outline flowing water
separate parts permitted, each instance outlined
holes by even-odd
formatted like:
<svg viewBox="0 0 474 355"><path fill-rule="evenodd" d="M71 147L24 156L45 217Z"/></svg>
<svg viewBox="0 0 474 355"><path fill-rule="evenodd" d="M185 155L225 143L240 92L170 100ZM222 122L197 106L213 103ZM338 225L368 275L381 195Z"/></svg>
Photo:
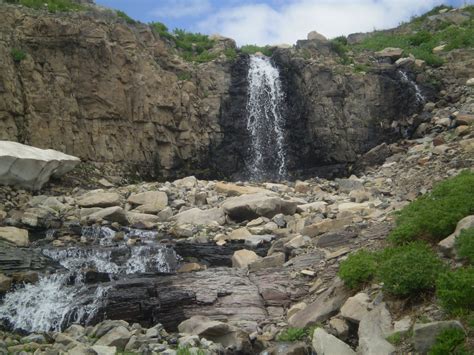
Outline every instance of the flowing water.
<svg viewBox="0 0 474 355"><path fill-rule="evenodd" d="M414 88L416 100L418 104L423 104L426 102L426 98L425 98L416 82L412 80L408 77L407 73L401 70L397 70L400 76L402 81L408 84Z"/></svg>
<svg viewBox="0 0 474 355"><path fill-rule="evenodd" d="M248 76L248 82L247 123L247 128L250 135L250 153L247 162L247 168L250 179L255 180L275 179L280 180L285 178L287 173L287 160L285 148L285 122L283 113L284 95L279 72L268 57L251 55Z"/></svg>
<svg viewBox="0 0 474 355"><path fill-rule="evenodd" d="M112 281L122 275L145 273L170 273L176 270L179 258L173 249L156 243L156 233L152 232L129 229L124 230L124 240L118 245L112 242L116 232L106 227L85 227L82 232L82 236L91 240L97 240L98 244L88 247L50 248L42 250L43 254L61 265L63 269L54 274L42 275L37 283L21 286L6 295L0 305L0 319L13 328L30 332L47 331L58 331L72 323L78 323L87 324L93 319L105 301L107 293L110 287L108 283L104 285L88 285L85 279L86 273L92 271L109 277L107 281ZM128 246L124 243L131 237L138 237L142 241L141 245L133 246Z"/></svg>

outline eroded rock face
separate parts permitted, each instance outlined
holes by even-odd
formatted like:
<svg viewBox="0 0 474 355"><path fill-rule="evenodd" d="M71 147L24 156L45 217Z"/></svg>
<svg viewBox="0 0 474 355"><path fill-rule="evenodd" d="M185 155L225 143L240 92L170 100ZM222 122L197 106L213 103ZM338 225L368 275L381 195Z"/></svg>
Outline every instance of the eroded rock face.
<svg viewBox="0 0 474 355"><path fill-rule="evenodd" d="M0 138L58 150L90 161L124 163L130 169L143 171L148 176L169 176L192 165L196 169L203 167L210 143L220 139L219 112L222 99L226 97L230 81L229 64L225 59L195 66L182 60L170 51L162 40L145 25L130 26L100 9L88 13L80 12L61 16L1 4L0 9L0 32L4 40L0 45L0 55L4 60L0 68ZM15 63L10 53L12 48L21 48L26 54L26 59Z"/></svg>
<svg viewBox="0 0 474 355"><path fill-rule="evenodd" d="M45 150L11 141L0 141L0 185L7 185L34 190L39 190L48 181L51 176L59 177L71 170L81 162L79 158L50 149Z"/></svg>

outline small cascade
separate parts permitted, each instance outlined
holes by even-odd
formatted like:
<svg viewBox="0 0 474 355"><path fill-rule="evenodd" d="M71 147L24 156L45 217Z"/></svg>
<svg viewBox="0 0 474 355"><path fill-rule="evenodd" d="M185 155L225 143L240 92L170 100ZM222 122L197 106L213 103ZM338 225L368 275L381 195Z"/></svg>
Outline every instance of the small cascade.
<svg viewBox="0 0 474 355"><path fill-rule="evenodd" d="M287 173L287 160L285 148L285 141L284 128L285 122L283 114L284 95L278 69L274 66L269 58L257 55L251 55L248 77L247 126L250 137L250 155L247 162L247 167L251 180L275 179L280 180L285 178Z"/></svg>
<svg viewBox="0 0 474 355"><path fill-rule="evenodd" d="M85 280L86 273L92 271L102 274L108 274L111 281L125 275L144 273L171 273L177 270L179 258L173 249L152 241L157 238L154 232L141 231L132 229L124 230L125 242L130 236L142 238L142 244L135 246L129 246L124 243L113 246L101 246L103 240L110 241L116 233L108 227L93 228L83 228L83 237L90 238L100 238L98 245L86 247L51 248L44 249L42 253L62 266L64 269L54 274L42 275L37 283L24 285L5 295L3 301L0 305L0 321L4 321L10 327L30 332L53 331L59 331L71 323L88 324L102 307L109 288L107 285L88 285Z"/></svg>
<svg viewBox="0 0 474 355"><path fill-rule="evenodd" d="M415 91L416 101L419 104L424 104L426 101L426 99L422 93L421 90L416 82L412 80L408 77L407 73L401 70L397 70L400 76L402 81L409 84L409 85L413 87L414 91Z"/></svg>

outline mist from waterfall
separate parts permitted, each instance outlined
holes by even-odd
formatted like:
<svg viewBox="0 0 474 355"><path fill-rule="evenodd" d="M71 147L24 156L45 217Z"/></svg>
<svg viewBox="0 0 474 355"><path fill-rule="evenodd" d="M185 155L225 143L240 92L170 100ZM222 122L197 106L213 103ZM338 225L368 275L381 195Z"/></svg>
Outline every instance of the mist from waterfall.
<svg viewBox="0 0 474 355"><path fill-rule="evenodd" d="M284 95L279 72L268 57L257 55L251 55L248 76L248 99L246 108L247 114L247 128L250 138L249 154L246 163L249 179L258 181L275 179L281 180L287 177L287 158L285 148L285 121L283 113Z"/></svg>

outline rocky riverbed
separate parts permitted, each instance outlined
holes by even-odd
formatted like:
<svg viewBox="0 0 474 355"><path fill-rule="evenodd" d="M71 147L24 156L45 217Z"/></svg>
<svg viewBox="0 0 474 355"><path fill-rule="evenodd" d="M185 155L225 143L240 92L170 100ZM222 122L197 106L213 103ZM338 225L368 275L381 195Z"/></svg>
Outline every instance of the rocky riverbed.
<svg viewBox="0 0 474 355"><path fill-rule="evenodd" d="M358 174L335 180L315 178L304 181L268 183L206 181L190 176L176 181L124 184L114 176L104 176L95 166L82 164L60 180L50 182L39 193L8 187L0 187L0 269L1 317L5 331L0 334L0 353L73 354L152 353L175 354L185 348L193 353L251 353L280 354L333 353L321 348L337 350L339 354L353 354L357 349L365 354L403 353L411 348L396 348L385 340L390 333L414 327L414 344L425 334L416 324L422 315L431 327L441 327L446 316L430 298L414 304L388 298L379 284L373 284L357 294L347 289L337 275L339 264L350 253L361 248L378 249L386 244L385 239L393 224L393 213L429 190L435 183L473 167L474 145L472 88L466 87L467 95L460 106L440 109L427 106L435 113L424 137L388 145L382 144L360 157ZM287 327L306 328L316 325L320 327L314 334L313 346L306 342L287 343L277 342L278 335ZM457 113L457 128L449 129L450 121L441 118L449 113Z"/></svg>

